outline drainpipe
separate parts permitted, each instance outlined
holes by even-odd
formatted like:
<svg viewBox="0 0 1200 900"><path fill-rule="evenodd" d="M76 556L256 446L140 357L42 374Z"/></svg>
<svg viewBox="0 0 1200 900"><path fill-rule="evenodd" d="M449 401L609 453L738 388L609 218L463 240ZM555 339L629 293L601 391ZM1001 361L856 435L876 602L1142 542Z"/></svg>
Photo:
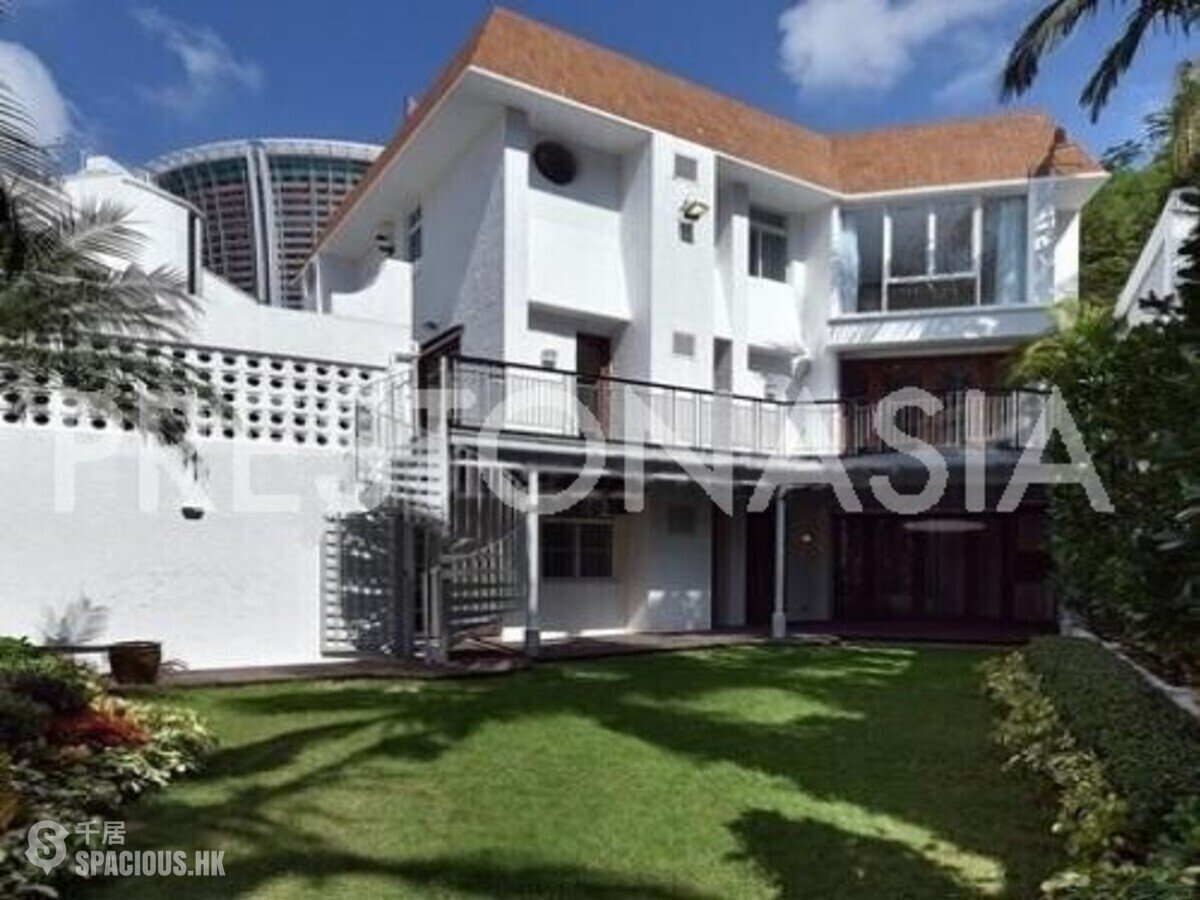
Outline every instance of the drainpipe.
<svg viewBox="0 0 1200 900"><path fill-rule="evenodd" d="M785 608L786 562L786 505L787 489L781 485L776 503L775 542L774 607L771 622L772 638L783 639L787 634L787 621Z"/></svg>
<svg viewBox="0 0 1200 900"><path fill-rule="evenodd" d="M527 540L527 570L526 585L527 597L525 631L525 653L532 658L538 656L540 645L539 598L540 576L540 516L538 511L539 495L539 471L532 468L528 474L528 510L526 516Z"/></svg>

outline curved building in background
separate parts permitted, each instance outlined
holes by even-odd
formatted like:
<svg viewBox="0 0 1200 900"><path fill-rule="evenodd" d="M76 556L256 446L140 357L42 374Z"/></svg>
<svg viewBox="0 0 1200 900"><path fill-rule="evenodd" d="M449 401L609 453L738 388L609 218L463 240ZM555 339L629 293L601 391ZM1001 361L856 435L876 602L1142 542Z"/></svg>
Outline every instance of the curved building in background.
<svg viewBox="0 0 1200 900"><path fill-rule="evenodd" d="M318 139L265 139L218 142L176 152L156 159L146 166L155 184L195 205L204 216L203 265L267 305L303 308L303 289L296 278L330 216L366 171L382 148L375 145Z"/></svg>

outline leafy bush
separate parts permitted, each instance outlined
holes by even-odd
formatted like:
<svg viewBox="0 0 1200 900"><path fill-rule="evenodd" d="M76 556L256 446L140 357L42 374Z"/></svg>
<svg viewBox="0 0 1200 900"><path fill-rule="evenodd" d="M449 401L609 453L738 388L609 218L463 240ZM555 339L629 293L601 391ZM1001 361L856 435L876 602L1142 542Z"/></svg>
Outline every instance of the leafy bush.
<svg viewBox="0 0 1200 900"><path fill-rule="evenodd" d="M0 636L0 673L19 663L35 659L43 653L26 639L4 636Z"/></svg>
<svg viewBox="0 0 1200 900"><path fill-rule="evenodd" d="M1074 652L1092 659L1092 652L1076 648L1077 640L1044 638L1023 651L985 663L985 690L1003 709L995 734L998 742L1010 752L1009 765L1022 765L1047 777L1059 790L1059 808L1054 829L1065 838L1070 867L1042 884L1043 895L1056 900L1191 900L1200 886L1200 794L1174 794L1159 798L1158 805L1168 810L1154 826L1140 832L1134 826L1133 807L1110 776L1110 762L1101 748L1092 748L1075 730L1074 721L1058 704L1046 678L1027 662L1028 657L1051 653L1064 644L1062 655L1070 659ZM1127 752L1132 744L1111 737L1119 728L1136 731L1148 725L1125 708L1109 706L1108 715L1124 716L1112 723L1108 745ZM1123 672L1098 676L1096 693L1124 693L1108 683L1114 679L1123 684L1127 674L1142 684L1138 675L1122 663ZM1071 686L1086 703L1087 687L1076 683ZM1101 646L1092 644L1092 648L1110 656ZM1092 672L1108 670L1097 663Z"/></svg>
<svg viewBox="0 0 1200 900"><path fill-rule="evenodd" d="M1043 692L1038 676L1032 672L1020 654L1011 654L985 664L987 693L1006 709L996 729L995 738L1010 754L1008 765L1021 765L1048 778L1059 791L1060 801L1054 830L1064 838L1071 859L1095 863L1120 850L1124 843L1123 835L1128 819L1126 803L1116 794L1107 780L1101 763L1094 753L1079 746L1048 696Z"/></svg>
<svg viewBox="0 0 1200 900"><path fill-rule="evenodd" d="M1200 724L1148 685L1134 669L1095 641L1075 638L1045 637L1033 640L1022 655L1075 738L1102 761L1107 778L1128 803L1133 834L1149 842L1180 797L1200 796Z"/></svg>
<svg viewBox="0 0 1200 900"><path fill-rule="evenodd" d="M49 875L29 865L24 856L29 825L42 819L74 824L107 816L121 805L198 768L214 746L213 738L194 713L154 703L136 703L105 695L88 669L14 639L0 639L0 736L7 722L18 737L4 753L4 741L0 745L0 897L55 896L54 881L70 871L65 865ZM74 835L67 838L69 853L80 848Z"/></svg>
<svg viewBox="0 0 1200 900"><path fill-rule="evenodd" d="M95 676L90 670L67 659L51 653L35 650L34 655L28 657L22 650L0 659L0 685L13 693L25 696L48 707L56 713L72 713L82 711L98 690Z"/></svg>
<svg viewBox="0 0 1200 900"><path fill-rule="evenodd" d="M44 721L48 713L48 709L30 698L4 690L0 690L0 748L14 748L38 739Z"/></svg>
<svg viewBox="0 0 1200 900"><path fill-rule="evenodd" d="M147 742L148 736L144 729L129 716L118 716L88 708L78 712L58 716L50 724L47 730L47 738L51 743L62 746L83 745L95 748L133 746L140 746Z"/></svg>

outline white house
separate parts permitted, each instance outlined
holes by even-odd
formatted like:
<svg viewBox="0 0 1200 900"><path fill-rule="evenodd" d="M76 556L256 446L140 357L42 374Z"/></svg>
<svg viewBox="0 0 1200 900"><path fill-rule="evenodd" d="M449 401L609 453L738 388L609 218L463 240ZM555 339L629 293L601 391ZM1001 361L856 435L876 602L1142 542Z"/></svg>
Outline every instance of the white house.
<svg viewBox="0 0 1200 900"><path fill-rule="evenodd" d="M1152 295L1161 299L1176 294L1179 272L1186 261L1180 256L1180 248L1196 225L1196 210L1183 200L1184 190L1176 190L1170 194L1118 298L1114 311L1117 318L1125 318L1133 325L1148 318L1148 313L1139 306L1139 301Z"/></svg>
<svg viewBox="0 0 1200 900"><path fill-rule="evenodd" d="M1041 396L1004 387L1004 363L1018 343L1045 330L1049 305L1076 292L1080 210L1105 173L1044 115L1024 113L852 134L819 134L505 10L494 10L442 72L331 222L302 273L310 314L262 307L198 266L196 210L112 165L80 174L70 190L122 196L151 231L153 257L190 273L204 312L186 346L162 348L208 371L237 413L229 419L198 409L192 435L203 462L199 480L180 479L177 460L147 474L145 443L131 433L82 421L52 392L14 391L0 433L0 456L22 479L3 479L4 603L0 631L36 634L39 617L83 592L113 609L108 638L161 638L168 655L195 667L307 661L355 652L446 653L465 635L485 632L537 642L562 635L748 627L880 634L1008 636L1054 624L1037 490L1013 513L996 512L996 483L1033 431ZM943 452L951 462L946 496L920 516L891 513L867 485L884 474L901 494L921 491L925 470L875 435L877 416ZM964 459L980 450L989 479L983 507L966 497ZM896 407L885 396L906 385L931 391L939 407L930 413ZM575 503L555 503L583 471L595 477ZM854 509L829 479L841 469L860 505ZM789 490L755 494L765 471ZM75 498L72 512L55 511L59 492Z"/></svg>
<svg viewBox="0 0 1200 900"><path fill-rule="evenodd" d="M1037 498L1009 516L965 511L957 469L948 498L925 518L841 510L828 486L796 489L766 514L748 511L749 491L768 460L795 476L808 471L820 455L848 457L859 485L873 471L902 475L907 456L880 453L867 428L881 396L906 384L937 392L946 408L919 426L930 442L961 451L970 431L984 435L996 465L1017 448L1037 397L1003 389L1004 360L1018 343L1045 330L1050 303L1076 293L1080 210L1106 174L1045 116L1025 113L845 135L816 133L511 12L496 9L455 56L330 224L305 272L311 303L328 310L356 295L372 305L395 290L382 276L404 263L411 268L414 338L424 346L420 373L397 371L397 384L450 382L459 393L446 438L451 453L476 459L484 417L498 409L498 455L522 483L557 490L580 470L582 414L540 408L579 398L604 437L603 479L585 503L530 525L528 588L505 620L513 634L699 629L753 625L909 630L921 626L1043 627L1053 622ZM675 457L685 448L707 466L729 466L737 486L731 515L720 511ZM633 453L646 467L646 508L627 513L620 503ZM629 422L631 407L647 410L653 422ZM404 459L404 441L387 451Z"/></svg>

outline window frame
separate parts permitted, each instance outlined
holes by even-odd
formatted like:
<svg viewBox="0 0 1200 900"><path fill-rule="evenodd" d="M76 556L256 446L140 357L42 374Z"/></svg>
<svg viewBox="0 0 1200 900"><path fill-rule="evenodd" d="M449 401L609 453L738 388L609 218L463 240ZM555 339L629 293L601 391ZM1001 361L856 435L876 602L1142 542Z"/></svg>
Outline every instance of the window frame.
<svg viewBox="0 0 1200 900"><path fill-rule="evenodd" d="M545 580L613 580L615 576L615 523L612 518L602 517L563 517L556 516L543 518L539 524L539 560L538 570L539 578ZM569 554L569 574L546 574L546 556L544 552L546 529L555 526L568 527L571 536ZM607 533L607 574L593 575L583 574L583 536L586 529L592 527L602 527Z"/></svg>
<svg viewBox="0 0 1200 900"><path fill-rule="evenodd" d="M876 210L880 213L882 229L880 253L880 301L878 310L846 310L847 298L838 298L844 315L908 315L934 312L996 307L995 300L985 303L983 277L985 226L984 216L988 201L1007 198L1020 198L1026 201L1026 216L1028 221L1028 193L1003 193L929 198L880 204L843 205L841 215ZM971 211L971 268L954 272L937 272L939 210L954 206L969 206ZM892 275L894 240L894 219L897 211L923 208L925 213L925 273L917 275ZM973 283L973 303L968 304L892 309L889 305L890 286L895 285L950 283L970 279ZM1028 268L1030 257L1030 238L1027 224L1025 235L1024 265ZM1020 308L1035 305L1026 302L1016 305ZM858 298L853 299L856 308Z"/></svg>
<svg viewBox="0 0 1200 900"><path fill-rule="evenodd" d="M423 255L424 246L423 237L423 214L422 207L419 203L407 214L405 222L405 250L407 261L413 264L419 263Z"/></svg>
<svg viewBox="0 0 1200 900"><path fill-rule="evenodd" d="M747 251L747 274L752 278L785 284L789 282L788 271L790 259L790 249L786 214L752 206L748 212ZM764 273L762 246L761 236L756 247L755 232L782 240L783 250L783 268L779 279ZM779 223L769 220L778 219Z"/></svg>

